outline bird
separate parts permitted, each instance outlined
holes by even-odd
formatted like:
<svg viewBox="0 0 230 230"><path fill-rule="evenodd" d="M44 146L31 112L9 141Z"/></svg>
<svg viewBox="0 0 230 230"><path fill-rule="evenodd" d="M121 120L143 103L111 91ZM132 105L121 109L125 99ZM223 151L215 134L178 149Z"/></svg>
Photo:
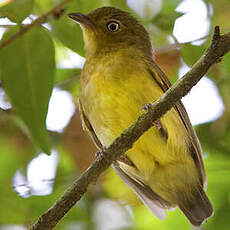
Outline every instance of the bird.
<svg viewBox="0 0 230 230"><path fill-rule="evenodd" d="M132 15L120 9L112 7L101 7L87 14L77 13L71 13L67 15L79 24L82 30L86 54L86 60L80 77L79 104L83 127L89 134L99 149L109 147L115 139L137 119L149 103L153 103L169 89L171 85L166 76L154 60L154 53L148 32ZM159 219L165 219L168 210L178 207L184 214L193 226L199 226L212 215L214 211L211 203L205 192L207 186L207 182L200 143L190 121L186 111L180 100L167 113L154 123L150 129L143 134L125 154L114 162L112 166L120 177L136 194L147 208Z"/></svg>

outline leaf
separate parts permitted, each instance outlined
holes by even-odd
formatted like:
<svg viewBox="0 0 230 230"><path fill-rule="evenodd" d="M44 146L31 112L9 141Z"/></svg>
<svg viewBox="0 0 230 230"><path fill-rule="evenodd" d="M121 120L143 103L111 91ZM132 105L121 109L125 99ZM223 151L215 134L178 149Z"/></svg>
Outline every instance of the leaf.
<svg viewBox="0 0 230 230"><path fill-rule="evenodd" d="M103 0L92 0L88 1L84 0L80 0L76 1L77 0L71 0L69 5L68 6L67 11L70 12L80 12L86 14L84 13L88 13L97 8L101 7L102 5Z"/></svg>
<svg viewBox="0 0 230 230"><path fill-rule="evenodd" d="M60 41L67 47L71 49L75 52L82 56L85 56L83 39L82 38L82 32L79 25L77 25L77 23L72 21L67 15L63 15L59 18L51 21L51 25L52 27L51 31L56 38ZM72 0L66 9L66 13L76 12L87 13L94 9L99 7L102 5L101 0L90 0L92 1L78 0L79 1Z"/></svg>
<svg viewBox="0 0 230 230"><path fill-rule="evenodd" d="M36 27L7 46L0 53L0 63L1 75L5 91L9 97L13 106L16 111L18 116L23 120L29 130L35 144L41 148L44 152L49 153L49 147L45 123L49 99L53 86L55 65L54 58L54 46L48 32L43 27ZM18 30L18 27L13 27L5 33L3 37L3 40L7 39Z"/></svg>
<svg viewBox="0 0 230 230"><path fill-rule="evenodd" d="M163 1L163 3L162 12L167 13L172 13L179 4L181 1L182 0L166 0L168 1Z"/></svg>
<svg viewBox="0 0 230 230"><path fill-rule="evenodd" d="M175 20L179 17L183 15L183 14L178 12L172 11L173 12L165 13L161 13L156 16L152 22L159 28L162 30L168 31L172 31L174 26Z"/></svg>
<svg viewBox="0 0 230 230"><path fill-rule="evenodd" d="M1 135L0 138L1 153L0 164L1 171L0 178L1 183L2 181L11 179L11 177L15 172L21 165L22 160L20 154L18 154L18 153L12 144L11 145L8 139Z"/></svg>
<svg viewBox="0 0 230 230"><path fill-rule="evenodd" d="M185 62L188 66L191 66L201 57L205 50L207 45L207 43L205 44L200 46L190 45L192 44L187 44L183 45L182 49L181 50L182 57Z"/></svg>
<svg viewBox="0 0 230 230"><path fill-rule="evenodd" d="M83 39L82 36L82 32L79 25L68 18L68 16L64 15L62 17L57 20L52 20L51 23L52 27L51 31L55 38L56 38L61 42L67 47L77 53L82 56L85 56Z"/></svg>
<svg viewBox="0 0 230 230"><path fill-rule="evenodd" d="M110 4L111 6L119 8L128 12L132 12L132 10L127 6L126 1L122 0L110 0Z"/></svg>
<svg viewBox="0 0 230 230"><path fill-rule="evenodd" d="M213 13L209 13L210 15L211 20L212 24L212 28L211 31L213 31L213 30L216 25L220 25L222 33L227 32L229 32L229 20L230 4L229 0L217 0L219 1L210 0L211 4L212 4L211 7L213 10L210 11ZM210 7L210 2L209 5Z"/></svg>
<svg viewBox="0 0 230 230"><path fill-rule="evenodd" d="M16 148L12 144L12 137L7 137L6 138L5 133L2 129L2 125L1 127L0 144L1 148L0 167L1 171L0 176L1 189L0 192L0 201L1 205L0 214L0 225L12 223L12 217L16 220L20 220L24 221L22 209L19 203L17 202L19 199L13 191L13 187L11 187L11 184L12 178L17 169L22 166L24 160L21 153L21 149L20 148ZM10 210L13 210L16 206L19 212L16 215L14 212L10 212L9 210L12 205L14 207ZM8 120L8 126L9 127L10 125Z"/></svg>
<svg viewBox="0 0 230 230"><path fill-rule="evenodd" d="M16 0L2 7L0 7L0 15L8 18L12 21L17 23L21 23L31 12L33 7L33 0Z"/></svg>
<svg viewBox="0 0 230 230"><path fill-rule="evenodd" d="M225 67L228 72L229 75L230 73L230 53L228 53L223 57L222 62L223 66Z"/></svg>
<svg viewBox="0 0 230 230"><path fill-rule="evenodd" d="M146 28L148 31L150 36L151 42L154 48L160 47L162 46L166 46L164 45L168 44L168 32L166 31L161 30L154 26L155 25L149 25L151 26L146 26Z"/></svg>
<svg viewBox="0 0 230 230"><path fill-rule="evenodd" d="M52 8L52 0L34 0L34 12L38 14L39 15L46 12Z"/></svg>

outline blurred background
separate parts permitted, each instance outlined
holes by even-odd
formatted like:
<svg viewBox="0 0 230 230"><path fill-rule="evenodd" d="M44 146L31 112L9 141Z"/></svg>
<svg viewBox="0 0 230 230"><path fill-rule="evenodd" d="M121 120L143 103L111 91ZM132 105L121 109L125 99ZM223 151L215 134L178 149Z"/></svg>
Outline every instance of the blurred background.
<svg viewBox="0 0 230 230"><path fill-rule="evenodd" d="M0 50L0 230L24 230L54 203L64 191L94 160L96 149L88 136L82 131L77 102L79 78L85 57L81 31L78 25L67 17L65 13L76 12L86 13L101 6L114 6L130 12L143 24L150 34L155 51L155 60L165 72L172 83L188 71L204 52L210 42L214 26L219 25L222 33L230 32L230 0L69 0L65 0L62 7L43 18L41 25L36 26ZM202 145L208 180L208 194L215 208L215 214L200 228L193 228L179 210L169 211L166 220L162 221L153 216L111 169L104 173L99 180L57 225L55 229L74 230L171 230L176 229L187 230L191 229L210 230L230 230L230 218L230 53L217 65L213 66L206 76L199 82L183 100ZM61 0L0 0L0 45L23 27L29 24L61 2Z"/></svg>

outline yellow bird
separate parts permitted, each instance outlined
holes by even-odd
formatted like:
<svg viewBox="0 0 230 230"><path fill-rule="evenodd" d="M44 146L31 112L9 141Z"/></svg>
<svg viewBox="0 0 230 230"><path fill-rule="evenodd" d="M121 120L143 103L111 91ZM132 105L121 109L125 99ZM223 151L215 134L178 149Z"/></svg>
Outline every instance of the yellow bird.
<svg viewBox="0 0 230 230"><path fill-rule="evenodd" d="M70 17L79 23L82 29L87 57L81 76L80 83L79 101L83 124L84 128L88 131L98 147L108 147L125 129L129 127L142 112L144 106L155 101L170 87L170 83L153 60L153 51L147 31L136 19L126 12L112 7L102 7L86 15L79 13L70 13ZM178 206L193 225L198 226L205 220L213 214L213 208L204 191L206 184L206 178L199 141L191 125L187 114L181 102L179 102L159 120L148 131L143 134L129 151L114 163L113 167L125 183L129 185L151 212L161 219L165 218L167 210Z"/></svg>

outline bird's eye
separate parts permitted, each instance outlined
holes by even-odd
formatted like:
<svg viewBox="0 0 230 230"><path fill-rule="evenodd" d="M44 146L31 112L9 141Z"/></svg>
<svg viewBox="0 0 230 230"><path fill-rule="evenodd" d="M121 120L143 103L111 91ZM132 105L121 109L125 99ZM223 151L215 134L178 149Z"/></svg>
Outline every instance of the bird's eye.
<svg viewBox="0 0 230 230"><path fill-rule="evenodd" d="M120 25L116 22L109 22L107 25L108 30L112 32L116 32L118 29L119 31Z"/></svg>

